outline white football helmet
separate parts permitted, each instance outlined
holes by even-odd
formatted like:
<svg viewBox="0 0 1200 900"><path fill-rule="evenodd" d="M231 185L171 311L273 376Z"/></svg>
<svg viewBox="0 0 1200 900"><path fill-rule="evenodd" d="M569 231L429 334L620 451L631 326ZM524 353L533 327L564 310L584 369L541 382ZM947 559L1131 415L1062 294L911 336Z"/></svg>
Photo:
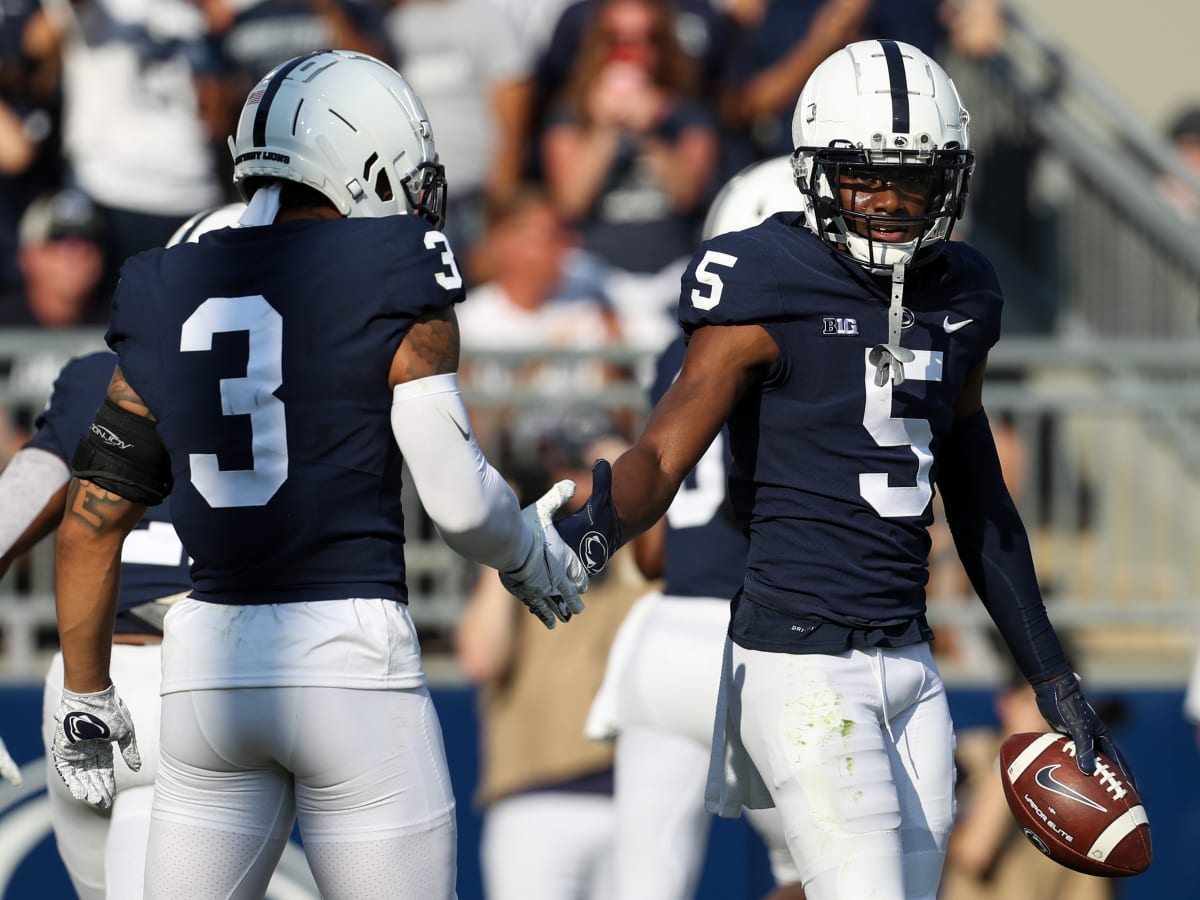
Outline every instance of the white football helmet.
<svg viewBox="0 0 1200 900"><path fill-rule="evenodd" d="M796 189L790 154L752 163L732 177L720 190L710 206L703 226L702 237L707 240L720 234L745 229L758 224L777 212L805 209L804 199Z"/></svg>
<svg viewBox="0 0 1200 900"><path fill-rule="evenodd" d="M424 216L440 228L444 220L446 185L444 168L438 161L432 130L421 101L399 73L374 57L342 50L324 50L291 59L270 71L248 95L229 143L234 160L233 182L247 201L264 179L284 179L309 186L328 198L344 217L378 217L413 212Z"/></svg>
<svg viewBox="0 0 1200 900"><path fill-rule="evenodd" d="M196 243L203 234L223 228L236 226L247 207L242 201L203 210L195 214L176 230L165 246L169 248L184 243Z"/></svg>
<svg viewBox="0 0 1200 900"><path fill-rule="evenodd" d="M898 263L914 266L931 258L949 237L954 223L962 214L975 157L969 146L969 116L954 85L940 65L914 46L892 40L870 40L851 44L829 56L811 75L797 100L792 123L794 177L803 197L808 225L818 236L872 271L889 270ZM919 227L920 233L911 240L891 243L870 238L872 228L884 227L881 217L843 208L837 187L845 170L882 179L925 177L933 190L929 208L921 215L887 219L886 227Z"/></svg>

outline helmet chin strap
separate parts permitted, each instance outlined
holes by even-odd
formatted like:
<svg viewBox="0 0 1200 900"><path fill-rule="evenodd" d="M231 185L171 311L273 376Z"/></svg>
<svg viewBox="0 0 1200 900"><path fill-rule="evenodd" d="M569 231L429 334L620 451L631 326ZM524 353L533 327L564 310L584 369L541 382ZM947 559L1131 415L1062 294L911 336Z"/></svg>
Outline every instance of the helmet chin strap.
<svg viewBox="0 0 1200 900"><path fill-rule="evenodd" d="M881 387L887 383L889 376L896 387L905 380L903 363L915 361L915 355L912 350L900 346L903 306L903 295L906 263L898 262L893 266L891 282L892 289L888 315L889 323L887 343L877 345L871 349L868 359L870 363L876 367L874 385Z"/></svg>

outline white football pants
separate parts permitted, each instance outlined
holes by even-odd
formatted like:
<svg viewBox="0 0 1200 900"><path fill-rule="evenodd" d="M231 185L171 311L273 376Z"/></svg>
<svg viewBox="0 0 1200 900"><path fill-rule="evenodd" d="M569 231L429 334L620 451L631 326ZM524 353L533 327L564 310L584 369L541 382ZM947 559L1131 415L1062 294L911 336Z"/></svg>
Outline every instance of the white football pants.
<svg viewBox="0 0 1200 900"><path fill-rule="evenodd" d="M310 867L324 900L454 900L456 837L454 803L438 719L427 690L362 690L326 687L275 687L202 690L166 694L162 699L162 734L159 776L155 791L146 876L146 900L261 900L297 816Z"/></svg>
<svg viewBox="0 0 1200 900"><path fill-rule="evenodd" d="M645 613L626 659L610 662L622 668L614 674L617 694L616 789L617 817L615 856L615 900L690 900L696 892L712 820L703 803L724 645L729 619L729 600L663 597ZM770 809L749 812L750 822L767 844L773 876L779 885L800 880L790 855L778 812Z"/></svg>
<svg viewBox="0 0 1200 900"><path fill-rule="evenodd" d="M614 814L612 796L574 792L543 791L518 794L498 800L489 807L484 816L480 853L486 900L610 900Z"/></svg>
<svg viewBox="0 0 1200 900"><path fill-rule="evenodd" d="M158 767L158 745L160 700L161 644L113 644L110 675L132 718L142 762L139 772L132 772L114 747L115 799L110 810L100 810L73 798L54 767L51 749L55 725L54 718L62 696L63 666L61 654L54 655L45 680L42 727L47 763L47 791L57 848L80 900L141 898L154 782Z"/></svg>
<svg viewBox="0 0 1200 900"><path fill-rule="evenodd" d="M943 685L927 644L892 650L850 651L840 655L795 655L747 650L729 642L721 690L730 692L731 708L740 708L740 739L782 816L788 843L797 864L808 900L934 900L954 815L954 733Z"/></svg>

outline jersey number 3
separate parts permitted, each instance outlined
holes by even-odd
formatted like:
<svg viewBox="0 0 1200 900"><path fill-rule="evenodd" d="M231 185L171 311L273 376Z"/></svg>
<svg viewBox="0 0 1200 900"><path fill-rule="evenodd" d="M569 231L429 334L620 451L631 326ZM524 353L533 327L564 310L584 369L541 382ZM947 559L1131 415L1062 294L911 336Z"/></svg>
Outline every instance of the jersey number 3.
<svg viewBox="0 0 1200 900"><path fill-rule="evenodd" d="M273 393L282 386L283 319L262 294L229 298L208 298L182 324L180 352L211 352L214 334L245 332L248 336L248 356L245 376L219 380L221 414L228 416L249 415L252 431L252 467L248 469L222 470L216 453L190 453L188 458L192 484L212 508L264 506L288 478L288 451L284 402ZM424 247L435 252L444 245L440 258L449 271L435 273L434 279L445 291L461 287L462 280L444 235L432 230L425 235Z"/></svg>
<svg viewBox="0 0 1200 900"><path fill-rule="evenodd" d="M286 480L288 471L285 409L283 402L272 393L282 385L282 316L260 295L232 298L212 298L205 300L183 324L180 347L182 352L211 351L213 336L218 333L248 332L248 356L245 377L220 379L220 396L223 415L249 415L253 434L251 469L221 470L216 454L189 453L189 464L193 485L213 509L265 505Z"/></svg>

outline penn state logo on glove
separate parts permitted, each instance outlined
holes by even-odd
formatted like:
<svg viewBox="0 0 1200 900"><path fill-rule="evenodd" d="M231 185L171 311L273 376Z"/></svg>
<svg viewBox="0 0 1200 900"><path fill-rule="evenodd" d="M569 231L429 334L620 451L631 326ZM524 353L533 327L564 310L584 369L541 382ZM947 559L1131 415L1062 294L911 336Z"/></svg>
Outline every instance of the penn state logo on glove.
<svg viewBox="0 0 1200 900"><path fill-rule="evenodd" d="M598 459L592 467L592 491L586 503L578 512L554 523L555 528L566 544L574 550L590 576L598 575L604 570L610 557L620 545L619 523L612 502L611 491L612 475L611 466L606 459Z"/></svg>
<svg viewBox="0 0 1200 900"><path fill-rule="evenodd" d="M589 531L583 537L578 547L578 554L589 575L595 575L601 572L606 566L610 553L608 541L599 531Z"/></svg>
<svg viewBox="0 0 1200 900"><path fill-rule="evenodd" d="M63 728L67 739L71 744L89 740L98 740L111 739L111 732L107 724L96 716L86 712L70 712L63 718Z"/></svg>

